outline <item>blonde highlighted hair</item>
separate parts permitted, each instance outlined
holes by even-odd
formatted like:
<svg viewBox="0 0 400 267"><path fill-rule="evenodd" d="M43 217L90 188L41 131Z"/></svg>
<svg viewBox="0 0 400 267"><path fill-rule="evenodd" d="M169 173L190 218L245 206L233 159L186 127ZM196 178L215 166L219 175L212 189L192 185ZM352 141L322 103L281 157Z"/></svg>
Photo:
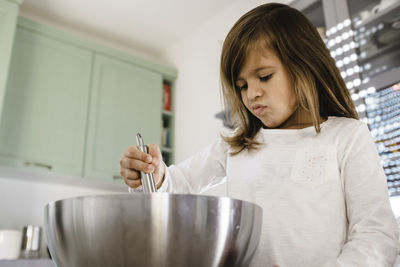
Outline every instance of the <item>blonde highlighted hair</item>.
<svg viewBox="0 0 400 267"><path fill-rule="evenodd" d="M284 4L268 3L257 7L245 14L237 21L228 34L224 42L221 56L220 71L222 91L226 107L230 107L232 118L235 122L236 131L233 136L223 137L232 149L231 155L239 154L243 149L255 149L259 144L253 139L263 125L261 121L248 111L242 101L240 90L235 86L237 78L246 58L248 51L260 45L272 52L279 58L286 70L299 102L299 107L310 112L316 132L320 132L320 125L325 117L332 116L348 117L358 119L358 115L345 83L335 63L313 24L299 11Z"/></svg>

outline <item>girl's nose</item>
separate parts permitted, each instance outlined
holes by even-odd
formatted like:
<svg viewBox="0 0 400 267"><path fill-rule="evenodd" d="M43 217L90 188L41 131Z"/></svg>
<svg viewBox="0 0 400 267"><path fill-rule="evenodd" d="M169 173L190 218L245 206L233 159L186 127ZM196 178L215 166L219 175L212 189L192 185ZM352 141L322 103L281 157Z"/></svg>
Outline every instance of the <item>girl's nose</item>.
<svg viewBox="0 0 400 267"><path fill-rule="evenodd" d="M247 98L250 100L255 100L260 97L261 97L263 93L262 88L261 88L259 83L255 82L257 83L249 84L248 85L247 94Z"/></svg>

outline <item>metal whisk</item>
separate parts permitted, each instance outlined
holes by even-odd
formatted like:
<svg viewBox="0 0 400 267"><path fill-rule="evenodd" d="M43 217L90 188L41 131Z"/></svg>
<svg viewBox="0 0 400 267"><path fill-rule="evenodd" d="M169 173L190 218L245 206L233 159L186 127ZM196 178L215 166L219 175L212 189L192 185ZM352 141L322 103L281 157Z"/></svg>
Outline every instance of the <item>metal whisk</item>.
<svg viewBox="0 0 400 267"><path fill-rule="evenodd" d="M143 190L144 193L150 193L157 192L157 189L155 184L154 177L152 173L146 173L141 171L140 173ZM137 133L136 137L137 143L138 146L141 151L145 153L148 153L147 146L144 145L144 142L142 137L140 133Z"/></svg>

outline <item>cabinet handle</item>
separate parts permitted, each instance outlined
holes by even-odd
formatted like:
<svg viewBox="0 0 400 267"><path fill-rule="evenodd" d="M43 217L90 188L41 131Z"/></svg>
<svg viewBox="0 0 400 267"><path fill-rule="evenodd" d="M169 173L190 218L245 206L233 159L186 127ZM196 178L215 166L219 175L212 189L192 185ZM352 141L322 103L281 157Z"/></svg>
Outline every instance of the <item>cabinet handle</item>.
<svg viewBox="0 0 400 267"><path fill-rule="evenodd" d="M50 170L52 169L52 166L47 164L36 162L26 161L23 163L27 166L32 166L30 165L42 168L46 168Z"/></svg>
<svg viewBox="0 0 400 267"><path fill-rule="evenodd" d="M123 179L122 176L118 175L114 175L113 178L115 180L119 180Z"/></svg>

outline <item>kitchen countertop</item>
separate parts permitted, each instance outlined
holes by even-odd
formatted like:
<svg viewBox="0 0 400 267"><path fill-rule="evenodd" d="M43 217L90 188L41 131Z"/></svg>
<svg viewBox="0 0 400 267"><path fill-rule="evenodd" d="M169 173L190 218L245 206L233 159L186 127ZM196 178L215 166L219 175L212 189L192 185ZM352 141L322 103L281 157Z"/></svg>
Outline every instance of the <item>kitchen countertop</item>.
<svg viewBox="0 0 400 267"><path fill-rule="evenodd" d="M55 267L55 264L49 259L18 259L14 260L0 260L0 267Z"/></svg>

